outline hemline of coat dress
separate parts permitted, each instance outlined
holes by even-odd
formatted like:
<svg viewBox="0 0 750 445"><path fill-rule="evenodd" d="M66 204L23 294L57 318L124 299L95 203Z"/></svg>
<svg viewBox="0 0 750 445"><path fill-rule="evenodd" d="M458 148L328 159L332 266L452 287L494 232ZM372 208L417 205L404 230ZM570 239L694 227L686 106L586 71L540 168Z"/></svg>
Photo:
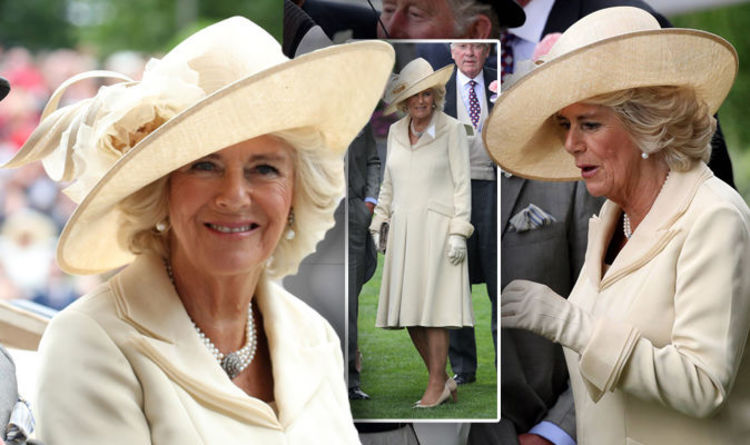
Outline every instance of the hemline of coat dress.
<svg viewBox="0 0 750 445"><path fill-rule="evenodd" d="M448 259L448 235L455 234L468 238L474 230L470 222L471 203L468 141L463 123L437 110L427 130L412 147L409 140L409 115L391 125L387 145L388 152L383 182L370 230L379 230L384 220L390 223L376 319L376 327L395 328L414 326L455 328L474 325L467 260L453 266Z"/></svg>

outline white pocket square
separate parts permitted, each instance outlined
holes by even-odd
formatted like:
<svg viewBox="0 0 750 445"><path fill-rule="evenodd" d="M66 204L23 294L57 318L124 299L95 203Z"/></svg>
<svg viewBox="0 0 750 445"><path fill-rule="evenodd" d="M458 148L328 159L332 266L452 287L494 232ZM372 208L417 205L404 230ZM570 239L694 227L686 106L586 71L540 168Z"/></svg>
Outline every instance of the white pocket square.
<svg viewBox="0 0 750 445"><path fill-rule="evenodd" d="M533 204L529 204L527 207L520 211L509 220L512 229L518 232L522 232L539 228L551 224L557 220L554 217L537 206Z"/></svg>

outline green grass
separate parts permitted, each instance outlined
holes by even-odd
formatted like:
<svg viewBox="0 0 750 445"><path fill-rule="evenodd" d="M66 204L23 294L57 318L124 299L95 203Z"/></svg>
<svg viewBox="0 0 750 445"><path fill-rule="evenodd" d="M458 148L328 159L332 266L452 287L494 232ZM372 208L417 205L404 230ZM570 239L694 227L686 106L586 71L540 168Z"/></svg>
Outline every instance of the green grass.
<svg viewBox="0 0 750 445"><path fill-rule="evenodd" d="M459 386L457 403L447 403L432 409L415 409L411 406L423 395L427 382L427 370L412 343L406 329L390 330L375 328L375 321L383 259L379 254L379 265L374 277L364 286L359 298L359 346L363 356L363 367L361 375L361 388L372 397L365 401L350 401L354 419L493 419L497 417L497 375L494 363L493 344L489 326L491 307L484 285L475 285L472 290L475 318L478 361L477 381L471 384Z"/></svg>

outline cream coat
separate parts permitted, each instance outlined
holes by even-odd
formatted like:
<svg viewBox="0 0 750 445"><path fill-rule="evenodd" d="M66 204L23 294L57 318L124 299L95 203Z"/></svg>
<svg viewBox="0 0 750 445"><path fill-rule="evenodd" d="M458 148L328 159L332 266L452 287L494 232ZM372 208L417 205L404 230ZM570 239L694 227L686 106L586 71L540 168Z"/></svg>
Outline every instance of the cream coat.
<svg viewBox="0 0 750 445"><path fill-rule="evenodd" d="M453 266L448 259L448 236L454 233L468 238L474 229L470 223L471 202L468 142L463 124L441 112L435 112L430 126L434 125L434 136L426 132L413 147L409 140L409 116L404 117L390 127L388 137L388 152L384 178L373 220L369 229L378 231L383 221L390 221L390 225L376 321L378 327L430 326L437 327L457 327L473 325L473 317L467 261Z"/></svg>
<svg viewBox="0 0 750 445"><path fill-rule="evenodd" d="M704 163L698 163L689 173L672 172L652 208L608 270L602 274L602 261L613 230L621 230L618 222L622 210L609 200L590 222L588 247L584 268L569 299L597 318L592 338L580 356L570 350L565 351L574 392L579 444L747 444L750 437L750 359L746 347L750 318L750 210L735 191L714 176Z"/></svg>
<svg viewBox="0 0 750 445"><path fill-rule="evenodd" d="M346 444L359 443L352 421L343 376L343 363L338 339L326 321L306 305L273 283L261 281L255 297L263 316L273 367L275 401L278 407L278 416L268 404L249 396L231 382L200 340L169 280L159 258L142 254L126 269L55 317L44 335L40 348L42 356L37 412L40 437L47 445L66 444L175 444Z"/></svg>

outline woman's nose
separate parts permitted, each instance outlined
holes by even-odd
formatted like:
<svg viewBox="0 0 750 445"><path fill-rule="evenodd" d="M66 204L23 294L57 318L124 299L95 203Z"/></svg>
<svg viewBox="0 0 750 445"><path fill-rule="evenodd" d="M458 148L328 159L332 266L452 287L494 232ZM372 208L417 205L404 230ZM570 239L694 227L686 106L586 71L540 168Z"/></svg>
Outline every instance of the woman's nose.
<svg viewBox="0 0 750 445"><path fill-rule="evenodd" d="M228 172L221 179L218 190L216 194L216 202L217 206L223 209L234 210L243 208L250 204L251 200L251 186L245 178L243 172Z"/></svg>
<svg viewBox="0 0 750 445"><path fill-rule="evenodd" d="M570 129L566 130L564 147L567 152L571 154L578 152L583 150L583 145L580 136L578 132L575 128L571 127Z"/></svg>

